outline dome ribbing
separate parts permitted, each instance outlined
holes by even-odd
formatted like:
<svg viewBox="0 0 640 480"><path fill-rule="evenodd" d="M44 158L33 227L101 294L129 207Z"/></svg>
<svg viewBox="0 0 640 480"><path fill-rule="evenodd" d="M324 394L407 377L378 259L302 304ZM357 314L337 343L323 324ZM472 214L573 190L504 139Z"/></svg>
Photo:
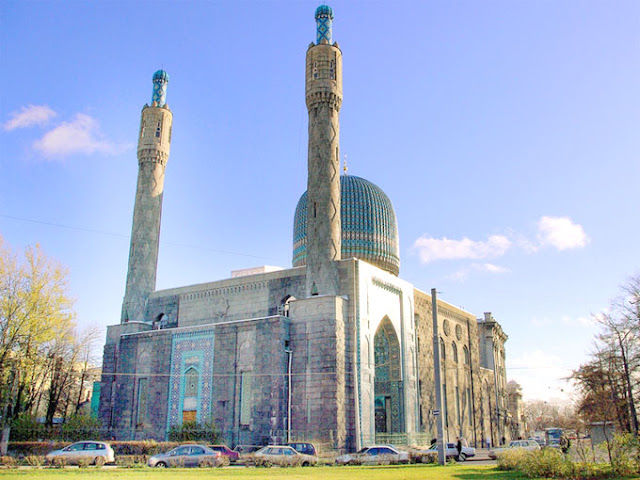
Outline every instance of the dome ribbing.
<svg viewBox="0 0 640 480"><path fill-rule="evenodd" d="M341 180L342 259L354 257L364 260L398 276L400 262L398 233L396 217L391 201L379 187L365 179L351 175L342 175ZM301 197L297 205L294 218L293 255L293 267L306 265L307 225L307 191Z"/></svg>

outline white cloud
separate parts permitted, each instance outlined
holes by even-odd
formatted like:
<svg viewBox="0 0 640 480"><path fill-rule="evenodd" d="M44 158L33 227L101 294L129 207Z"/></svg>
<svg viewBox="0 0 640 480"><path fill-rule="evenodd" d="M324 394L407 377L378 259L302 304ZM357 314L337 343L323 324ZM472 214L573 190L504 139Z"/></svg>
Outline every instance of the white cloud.
<svg viewBox="0 0 640 480"><path fill-rule="evenodd" d="M447 276L446 278L455 281L462 281L466 279L471 273L476 272L481 272L495 274L501 274L510 272L510 270L504 267L503 267L489 263L474 263L467 267L463 268L452 274Z"/></svg>
<svg viewBox="0 0 640 480"><path fill-rule="evenodd" d="M109 154L116 154L130 147L127 145L117 145L105 139L99 128L98 122L93 118L85 114L79 113L73 117L72 122L64 122L48 132L40 139L33 143L34 148L48 158L59 157L63 157L75 154L90 154L94 153Z"/></svg>
<svg viewBox="0 0 640 480"><path fill-rule="evenodd" d="M486 242L480 241L474 241L468 238L464 238L460 240L449 239L445 237L439 239L427 236L423 236L417 239L414 243L413 248L418 250L419 257L422 263L427 263L438 260L465 259L475 259L494 258L504 255L511 246L511 242L507 237L500 235L491 235Z"/></svg>
<svg viewBox="0 0 640 480"><path fill-rule="evenodd" d="M576 326L585 328L590 328L597 327L599 324L596 316L588 317L571 317L566 315L561 318L561 321L565 324L571 326Z"/></svg>
<svg viewBox="0 0 640 480"><path fill-rule="evenodd" d="M507 273L510 271L508 268L503 267L493 264L489 263L486 263L477 265L478 270L496 274Z"/></svg>
<svg viewBox="0 0 640 480"><path fill-rule="evenodd" d="M46 105L31 105L21 108L21 111L10 113L11 118L4 124L4 128L7 132L19 128L25 128L37 125L45 125L58 114Z"/></svg>
<svg viewBox="0 0 640 480"><path fill-rule="evenodd" d="M543 216L538 222L538 239L541 246L551 246L561 251L571 249L584 247L588 244L589 239L581 225L574 223L569 217L555 217Z"/></svg>

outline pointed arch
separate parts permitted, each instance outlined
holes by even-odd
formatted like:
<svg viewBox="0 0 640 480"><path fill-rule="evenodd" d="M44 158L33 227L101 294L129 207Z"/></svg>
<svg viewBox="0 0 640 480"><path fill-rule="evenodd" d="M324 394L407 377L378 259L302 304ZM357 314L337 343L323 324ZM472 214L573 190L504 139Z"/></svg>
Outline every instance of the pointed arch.
<svg viewBox="0 0 640 480"><path fill-rule="evenodd" d="M403 415L404 411L403 384L401 370L401 353L400 344L396 330L387 316L381 322L374 336L374 350L375 378L374 384L375 396L375 426L376 434L384 434L395 433L404 431Z"/></svg>

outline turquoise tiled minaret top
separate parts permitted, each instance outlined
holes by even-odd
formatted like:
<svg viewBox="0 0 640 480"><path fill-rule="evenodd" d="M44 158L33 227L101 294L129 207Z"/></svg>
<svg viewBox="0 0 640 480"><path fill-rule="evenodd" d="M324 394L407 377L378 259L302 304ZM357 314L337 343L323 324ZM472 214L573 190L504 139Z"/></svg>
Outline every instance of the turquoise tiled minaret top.
<svg viewBox="0 0 640 480"><path fill-rule="evenodd" d="M357 257L398 276L400 263L399 252L399 241L396 217L391 201L379 187L365 179L351 175L342 175L341 179L341 197L342 259ZM307 229L307 191L300 198L295 211L293 239L293 267L306 265Z"/></svg>
<svg viewBox="0 0 640 480"><path fill-rule="evenodd" d="M169 76L167 72L163 70L159 70L154 73L153 78L152 106L155 101L157 106L162 107L166 104L166 87L169 82Z"/></svg>
<svg viewBox="0 0 640 480"><path fill-rule="evenodd" d="M334 17L332 8L326 5L321 5L316 9L315 16L317 27L317 44L322 44L324 39L328 44L332 44L332 21Z"/></svg>

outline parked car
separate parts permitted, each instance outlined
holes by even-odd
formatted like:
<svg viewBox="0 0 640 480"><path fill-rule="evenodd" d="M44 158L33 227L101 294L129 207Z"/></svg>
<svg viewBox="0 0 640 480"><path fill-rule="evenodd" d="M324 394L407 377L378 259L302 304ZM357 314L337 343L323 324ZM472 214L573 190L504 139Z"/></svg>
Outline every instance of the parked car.
<svg viewBox="0 0 640 480"><path fill-rule="evenodd" d="M225 445L208 445L209 448L214 451L220 452L224 461L225 457L231 463L235 463L239 458L239 453L231 449Z"/></svg>
<svg viewBox="0 0 640 480"><path fill-rule="evenodd" d="M496 459L499 454L504 451L510 449L520 448L529 451L540 450L540 445L534 440L529 439L527 440L517 440L511 441L507 447L503 448L497 448L489 451L488 456L492 459Z"/></svg>
<svg viewBox="0 0 640 480"><path fill-rule="evenodd" d="M467 446L462 446L462 450L459 456L459 454L455 443L449 442L446 445L445 454L447 458L453 458L457 461L465 461L467 458L475 456L476 453L475 448ZM426 450L422 450L421 453L435 453L437 456L437 444L433 444L430 448Z"/></svg>
<svg viewBox="0 0 640 480"><path fill-rule="evenodd" d="M286 445L290 446L300 453L314 456L318 456L314 445L310 443L293 442Z"/></svg>
<svg viewBox="0 0 640 480"><path fill-rule="evenodd" d="M284 445L281 446L276 445L266 446L254 453L254 457L257 465L262 465L270 468L272 465L291 466L313 466L317 464L318 460L316 456L304 454L300 453L290 446Z"/></svg>
<svg viewBox="0 0 640 480"><path fill-rule="evenodd" d="M49 463L53 463L59 461L69 464L78 464L84 462L99 465L115 462L115 458L114 451L108 443L96 441L79 441L61 449L50 452L44 457Z"/></svg>
<svg viewBox="0 0 640 480"><path fill-rule="evenodd" d="M351 464L355 465L368 464L405 463L409 463L409 456L408 452L401 451L390 445L373 445L364 447L355 453L338 456L335 461L337 465L347 465Z"/></svg>
<svg viewBox="0 0 640 480"><path fill-rule="evenodd" d="M216 466L221 466L223 462L221 453L213 450L203 445L190 444L186 445L181 445L165 453L155 455L149 458L148 462L148 466L161 468L170 467L183 467Z"/></svg>
<svg viewBox="0 0 640 480"><path fill-rule="evenodd" d="M265 447L263 446L265 445L238 445L233 449L241 456L251 454Z"/></svg>

